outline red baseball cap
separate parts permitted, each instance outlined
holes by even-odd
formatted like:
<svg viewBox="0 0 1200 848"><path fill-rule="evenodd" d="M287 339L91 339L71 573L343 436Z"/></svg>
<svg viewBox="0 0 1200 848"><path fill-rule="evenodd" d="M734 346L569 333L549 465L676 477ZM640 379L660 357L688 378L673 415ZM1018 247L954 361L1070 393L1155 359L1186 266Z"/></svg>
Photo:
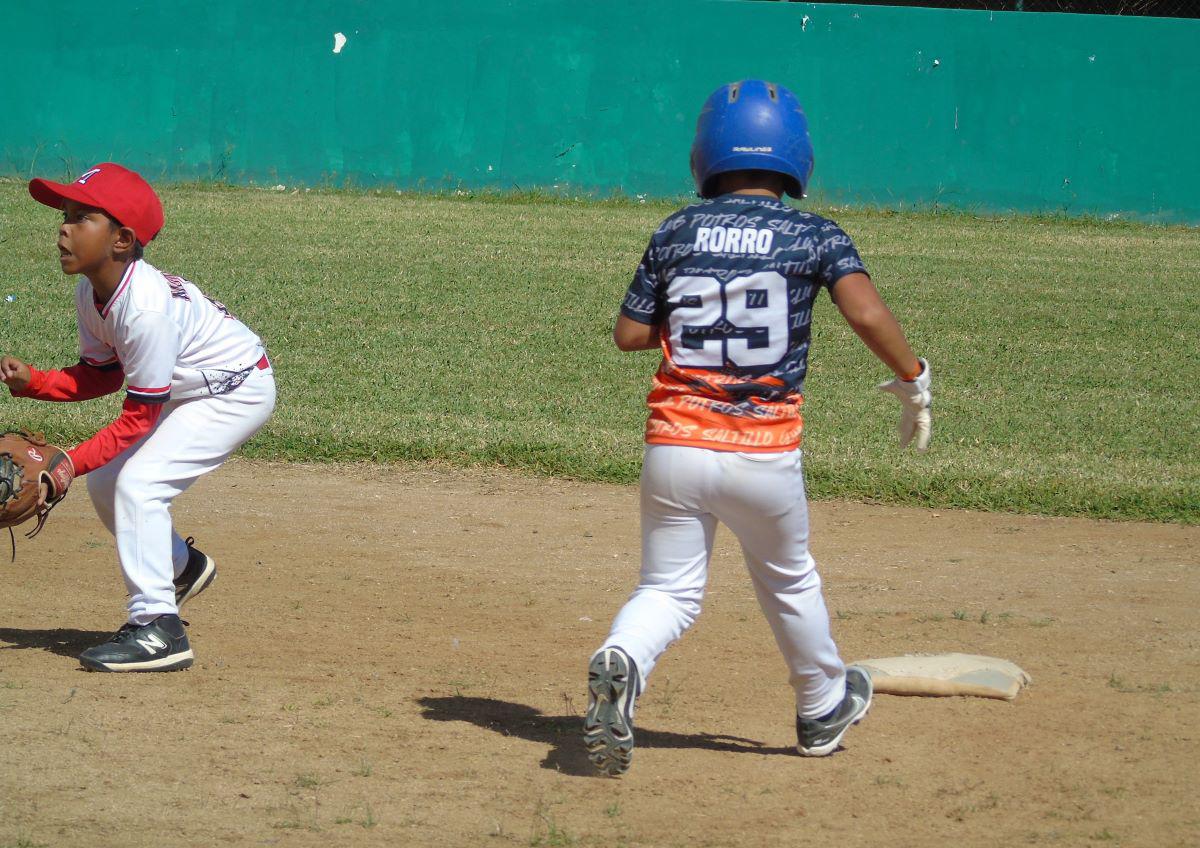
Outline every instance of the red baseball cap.
<svg viewBox="0 0 1200 848"><path fill-rule="evenodd" d="M151 186L137 173L114 163L101 163L85 171L75 182L67 184L58 183L39 178L30 181L28 188L33 199L52 208L62 209L64 200L71 200L103 210L125 226L133 230L138 241L144 245L149 243L163 227L164 219L161 202Z"/></svg>

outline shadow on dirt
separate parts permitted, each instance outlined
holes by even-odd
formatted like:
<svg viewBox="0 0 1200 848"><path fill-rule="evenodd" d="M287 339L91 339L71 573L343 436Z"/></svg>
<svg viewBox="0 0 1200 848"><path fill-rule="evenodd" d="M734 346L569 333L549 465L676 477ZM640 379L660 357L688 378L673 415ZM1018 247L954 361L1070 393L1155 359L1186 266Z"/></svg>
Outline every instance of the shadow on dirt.
<svg viewBox="0 0 1200 848"><path fill-rule="evenodd" d="M549 716L530 706L487 698L459 696L421 698L416 701L422 708L424 718L440 721L465 721L498 733L553 746L540 765L546 768L577 776L602 777L588 760L581 736L583 715ZM793 748L767 747L754 740L719 734L690 734L651 730L638 727L635 731L637 748L691 748L715 751L767 755L796 755Z"/></svg>
<svg viewBox="0 0 1200 848"><path fill-rule="evenodd" d="M0 650L17 649L42 649L61 656L74 658L85 649L106 641L112 636L112 632L71 629L67 628L39 630L33 629L0 628Z"/></svg>

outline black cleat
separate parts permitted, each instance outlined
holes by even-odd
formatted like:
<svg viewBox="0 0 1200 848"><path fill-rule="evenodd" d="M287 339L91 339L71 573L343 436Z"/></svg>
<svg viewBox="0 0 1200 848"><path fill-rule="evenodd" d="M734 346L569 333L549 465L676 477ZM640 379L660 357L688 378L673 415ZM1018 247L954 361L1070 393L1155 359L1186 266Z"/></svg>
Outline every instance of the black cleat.
<svg viewBox="0 0 1200 848"><path fill-rule="evenodd" d="M183 571L174 581L175 594L177 606L181 608L185 603L198 595L211 585L216 576L215 561L193 546L194 538L189 536L186 540L189 556L187 564Z"/></svg>
<svg viewBox="0 0 1200 848"><path fill-rule="evenodd" d="M161 615L146 625L124 624L108 642L85 650L79 658L84 668L94 671L119 672L144 671L171 671L191 667L194 659L182 620L176 614Z"/></svg>
<svg viewBox="0 0 1200 848"><path fill-rule="evenodd" d="M584 725L584 740L591 762L601 771L610 776L618 776L627 771L630 766L634 744L632 717L639 686L638 676L635 664L621 648L603 648L589 663L589 703Z"/></svg>
<svg viewBox="0 0 1200 848"><path fill-rule="evenodd" d="M866 716L872 700L873 688L871 678L865 670L856 666L846 668L846 692L843 700L831 717L825 720L797 718L796 725L798 740L797 750L803 756L816 757L825 756L834 752L848 729Z"/></svg>

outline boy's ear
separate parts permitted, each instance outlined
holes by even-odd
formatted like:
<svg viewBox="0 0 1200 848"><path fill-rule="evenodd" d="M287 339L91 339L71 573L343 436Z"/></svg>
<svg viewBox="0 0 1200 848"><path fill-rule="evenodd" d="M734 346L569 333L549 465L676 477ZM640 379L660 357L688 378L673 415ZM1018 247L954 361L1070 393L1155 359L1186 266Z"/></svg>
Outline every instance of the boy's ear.
<svg viewBox="0 0 1200 848"><path fill-rule="evenodd" d="M134 251L137 242L135 233L132 228L125 226L118 226L113 244L114 252Z"/></svg>

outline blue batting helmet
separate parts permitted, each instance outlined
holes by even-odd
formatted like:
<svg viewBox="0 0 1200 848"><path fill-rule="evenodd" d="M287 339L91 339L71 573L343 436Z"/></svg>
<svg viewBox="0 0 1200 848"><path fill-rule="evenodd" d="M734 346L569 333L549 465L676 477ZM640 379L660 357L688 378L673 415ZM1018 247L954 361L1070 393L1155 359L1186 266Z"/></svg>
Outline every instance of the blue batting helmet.
<svg viewBox="0 0 1200 848"><path fill-rule="evenodd" d="M806 118L798 101L792 92L782 86L762 80L745 80L721 86L707 99L698 119L691 155L691 169L700 197L714 196L715 176L726 172L752 169L776 172L787 177L786 192L795 197L802 197L812 172L814 157Z"/></svg>

